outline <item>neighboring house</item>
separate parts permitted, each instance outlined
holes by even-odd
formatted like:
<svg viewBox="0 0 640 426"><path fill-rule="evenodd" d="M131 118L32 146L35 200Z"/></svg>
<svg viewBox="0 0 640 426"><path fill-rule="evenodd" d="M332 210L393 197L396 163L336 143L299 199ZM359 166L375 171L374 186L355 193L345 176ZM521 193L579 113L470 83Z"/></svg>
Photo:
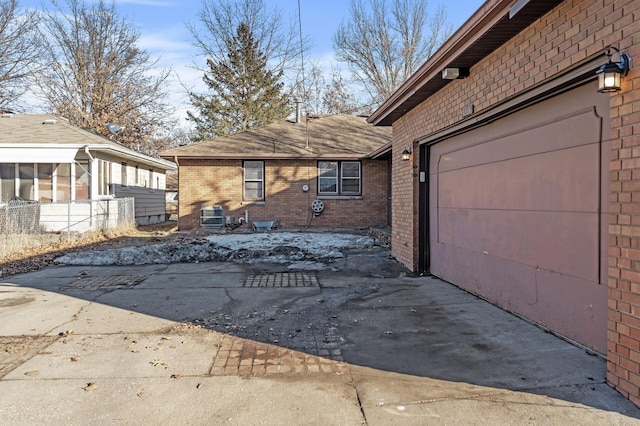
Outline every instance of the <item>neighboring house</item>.
<svg viewBox="0 0 640 426"><path fill-rule="evenodd" d="M166 188L165 197L167 214L172 216L176 215L174 219L177 218L178 208L178 174L177 170L172 170L166 174Z"/></svg>
<svg viewBox="0 0 640 426"><path fill-rule="evenodd" d="M199 227L202 208L222 207L225 223L273 221L273 225L285 228L304 227L351 228L383 227L388 225L389 165L384 152L374 157L367 154L391 142L391 129L371 126L361 117L346 114L308 118L302 123L299 116L294 122L286 121L232 135L174 149L161 153L161 157L175 161L179 166L179 212L178 225L181 230ZM312 204L318 208L325 207L320 214L312 212Z"/></svg>
<svg viewBox="0 0 640 426"><path fill-rule="evenodd" d="M75 202L79 205L86 200L106 200L126 197L135 199L135 216L137 224L151 224L164 221L166 217L165 202L165 172L177 168L173 163L138 153L107 138L69 124L67 120L50 115L5 113L0 115L0 204L15 199L33 200L43 203Z"/></svg>
<svg viewBox="0 0 640 426"><path fill-rule="evenodd" d="M412 76L368 119L373 125L393 127L393 195L392 244L394 256L413 270L427 271L479 295L607 356L609 384L640 405L640 149L640 60L640 2L612 0L604 3L596 0L536 1L489 0ZM617 93L600 93L596 71L609 60L604 52L610 45L632 56L634 64ZM402 161L400 155L405 148L413 153L410 161ZM612 62L620 62L620 55L612 48Z"/></svg>

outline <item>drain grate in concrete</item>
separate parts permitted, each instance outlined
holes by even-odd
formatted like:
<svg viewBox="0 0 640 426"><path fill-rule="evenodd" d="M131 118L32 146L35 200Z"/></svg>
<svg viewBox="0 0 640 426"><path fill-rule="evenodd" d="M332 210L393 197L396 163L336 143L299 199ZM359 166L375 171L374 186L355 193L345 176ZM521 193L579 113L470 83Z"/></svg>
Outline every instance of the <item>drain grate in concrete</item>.
<svg viewBox="0 0 640 426"><path fill-rule="evenodd" d="M251 275L247 277L243 285L245 287L318 287L319 285L316 275L314 273L302 272L280 272L278 273L264 273Z"/></svg>
<svg viewBox="0 0 640 426"><path fill-rule="evenodd" d="M301 374L320 373L343 374L349 371L346 363L308 354L290 349L251 340L244 339L229 335L225 335L220 343L210 374L214 376L252 376L282 374Z"/></svg>
<svg viewBox="0 0 640 426"><path fill-rule="evenodd" d="M148 276L107 276L101 277L89 277L81 278L67 286L63 287L63 289L98 290L107 290L128 289L132 288L146 279Z"/></svg>
<svg viewBox="0 0 640 426"><path fill-rule="evenodd" d="M48 346L57 340L58 336L0 336L0 378L1 378L40 352Z"/></svg>

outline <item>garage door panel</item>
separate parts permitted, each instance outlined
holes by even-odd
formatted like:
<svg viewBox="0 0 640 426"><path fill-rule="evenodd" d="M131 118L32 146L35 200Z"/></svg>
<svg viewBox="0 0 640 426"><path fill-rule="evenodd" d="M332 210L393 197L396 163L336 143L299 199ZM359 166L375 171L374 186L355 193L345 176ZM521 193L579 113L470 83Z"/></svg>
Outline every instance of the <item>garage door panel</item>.
<svg viewBox="0 0 640 426"><path fill-rule="evenodd" d="M598 94L594 84L590 83L496 120L489 124L452 137L429 148L429 267L433 274L459 285L597 350L606 351L606 330L608 142L601 137L608 134L609 99Z"/></svg>
<svg viewBox="0 0 640 426"><path fill-rule="evenodd" d="M460 207L484 209L523 209L528 210L597 212L599 207L599 194L593 189L599 187L599 175L593 171L598 169L600 162L599 145L588 145L569 149L554 151L492 163L448 171L439 174L438 206L442 208Z"/></svg>
<svg viewBox="0 0 640 426"><path fill-rule="evenodd" d="M607 324L607 303L594 303L594 301L607 301L607 286L577 277L569 276L503 259L491 259L479 252L449 245L436 243L433 260L438 266L433 272L435 276L456 277L454 283L474 293L483 295L487 299L497 301L500 306L529 318L535 318L537 322L561 334L578 342L599 342L592 346L599 348L606 348L606 340L602 335L602 327L593 325ZM510 285L501 285L502 280Z"/></svg>
<svg viewBox="0 0 640 426"><path fill-rule="evenodd" d="M486 129L482 129L480 137L461 137L455 138L444 145L438 145L434 146L435 155L430 170L439 173L466 168L482 164L489 164L521 157L525 157L541 153L582 146L586 144L599 143L602 118L598 116L593 107L579 109L569 114L551 118L543 117L537 122L529 123L528 127L516 130L505 130L501 122L488 125ZM535 141L535 143L521 143L524 141ZM499 134L506 131L508 134Z"/></svg>
<svg viewBox="0 0 640 426"><path fill-rule="evenodd" d="M519 263L533 267L594 281L598 282L599 266L599 245L597 234L592 231L598 227L598 215L572 212L498 211L466 209L440 209L438 232L440 243L480 253L487 256Z"/></svg>

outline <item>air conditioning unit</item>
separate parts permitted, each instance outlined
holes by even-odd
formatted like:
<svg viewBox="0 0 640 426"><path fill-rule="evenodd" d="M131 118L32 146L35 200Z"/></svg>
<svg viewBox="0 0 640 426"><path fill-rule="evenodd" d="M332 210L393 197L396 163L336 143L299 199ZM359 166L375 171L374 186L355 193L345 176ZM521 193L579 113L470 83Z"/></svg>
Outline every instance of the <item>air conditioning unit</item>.
<svg viewBox="0 0 640 426"><path fill-rule="evenodd" d="M218 229L224 227L224 223L223 208L219 206L206 206L201 208L200 213L200 226L210 229Z"/></svg>

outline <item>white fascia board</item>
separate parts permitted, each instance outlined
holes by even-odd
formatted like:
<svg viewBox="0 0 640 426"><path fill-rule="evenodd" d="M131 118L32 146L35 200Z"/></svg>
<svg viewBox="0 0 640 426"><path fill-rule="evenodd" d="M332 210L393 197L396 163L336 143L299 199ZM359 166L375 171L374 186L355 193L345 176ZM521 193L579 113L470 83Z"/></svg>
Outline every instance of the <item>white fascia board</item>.
<svg viewBox="0 0 640 426"><path fill-rule="evenodd" d="M177 170L177 166L172 162L166 160L155 158L124 148L114 146L102 145L87 145L88 150L92 153L94 152L99 153L107 153L123 159L130 160L143 164L148 165L166 170Z"/></svg>
<svg viewBox="0 0 640 426"><path fill-rule="evenodd" d="M17 148L16 145L6 146L6 144L0 144L0 163L73 163L80 147L76 145L72 146L59 146L54 148L50 145L32 146L27 146L21 145Z"/></svg>
<svg viewBox="0 0 640 426"><path fill-rule="evenodd" d="M78 152L84 152L86 147L91 152L104 152L125 159L134 161L166 170L176 170L177 166L173 162L148 156L123 147L101 144L9 144L5 143L0 145L0 163L73 163Z"/></svg>

